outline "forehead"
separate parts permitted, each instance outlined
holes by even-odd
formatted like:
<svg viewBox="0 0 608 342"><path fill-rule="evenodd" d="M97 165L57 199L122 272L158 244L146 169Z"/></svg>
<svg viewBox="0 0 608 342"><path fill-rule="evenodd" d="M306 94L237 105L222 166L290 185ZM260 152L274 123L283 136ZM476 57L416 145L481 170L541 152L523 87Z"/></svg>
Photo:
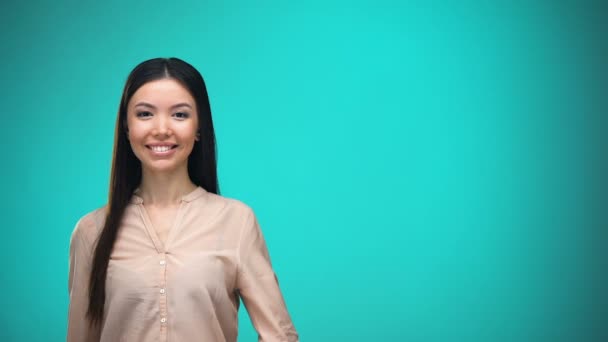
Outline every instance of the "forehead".
<svg viewBox="0 0 608 342"><path fill-rule="evenodd" d="M143 101L158 107L169 107L176 103L187 103L194 107L195 103L194 99L186 87L174 79L167 78L148 82L143 85L134 93L129 102L129 107L135 106L138 102Z"/></svg>

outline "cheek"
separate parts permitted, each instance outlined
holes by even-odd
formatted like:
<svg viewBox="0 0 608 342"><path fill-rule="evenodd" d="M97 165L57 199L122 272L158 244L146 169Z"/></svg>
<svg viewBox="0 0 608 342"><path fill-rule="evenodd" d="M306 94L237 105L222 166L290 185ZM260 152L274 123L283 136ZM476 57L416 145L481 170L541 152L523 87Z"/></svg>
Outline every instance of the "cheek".
<svg viewBox="0 0 608 342"><path fill-rule="evenodd" d="M189 139L188 148L188 154L191 154L196 144L200 142L196 140L196 134L192 135L191 139Z"/></svg>
<svg viewBox="0 0 608 342"><path fill-rule="evenodd" d="M198 142L193 139L189 139L187 143L185 145L184 143L184 148L188 150L189 153L193 150L194 146Z"/></svg>
<svg viewBox="0 0 608 342"><path fill-rule="evenodd" d="M140 141L145 137L146 133L146 131L150 129L141 123L129 122L128 125L128 132L127 136L128 136L130 141L137 142L135 141Z"/></svg>
<svg viewBox="0 0 608 342"><path fill-rule="evenodd" d="M182 138L185 142L186 141L191 144L197 142L195 141L196 137L196 130L192 128L188 128L181 131L179 134Z"/></svg>
<svg viewBox="0 0 608 342"><path fill-rule="evenodd" d="M136 131L132 131L130 130L128 134L129 141L131 144L132 148L139 148L144 147L140 145L143 144L144 138L143 136Z"/></svg>
<svg viewBox="0 0 608 342"><path fill-rule="evenodd" d="M130 129L127 135L130 146L133 152L137 158L141 160L145 155L146 151L146 147L144 146L145 142L145 135L142 135L141 132L136 129L134 130Z"/></svg>

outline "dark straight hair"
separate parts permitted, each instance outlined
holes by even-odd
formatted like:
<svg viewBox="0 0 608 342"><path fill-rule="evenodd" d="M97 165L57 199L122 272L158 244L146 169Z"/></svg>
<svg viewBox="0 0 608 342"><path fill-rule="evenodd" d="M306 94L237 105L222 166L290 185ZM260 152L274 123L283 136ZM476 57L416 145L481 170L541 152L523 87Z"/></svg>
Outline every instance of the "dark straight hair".
<svg viewBox="0 0 608 342"><path fill-rule="evenodd" d="M215 136L207 90L202 76L193 66L177 58L156 58L142 62L133 69L129 75L123 90L115 126L115 134L112 165L105 224L99 236L93 255L89 287L89 301L87 316L91 325L99 325L103 318L106 289L105 285L109 260L125 210L136 188L140 185L142 168L141 163L132 150L127 135L127 106L132 96L140 87L148 82L167 78L176 80L186 88L195 100L199 125L200 139L194 143L193 149L188 159L188 174L193 183L212 193L219 194L219 188L217 176L216 149Z"/></svg>

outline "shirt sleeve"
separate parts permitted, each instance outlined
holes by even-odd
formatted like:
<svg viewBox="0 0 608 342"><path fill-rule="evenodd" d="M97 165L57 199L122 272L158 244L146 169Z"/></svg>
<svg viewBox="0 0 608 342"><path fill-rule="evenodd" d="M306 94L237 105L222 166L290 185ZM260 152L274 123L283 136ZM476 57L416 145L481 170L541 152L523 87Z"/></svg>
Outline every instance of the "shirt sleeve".
<svg viewBox="0 0 608 342"><path fill-rule="evenodd" d="M237 277L237 288L247 310L253 325L258 333L258 342L298 342L299 338L289 314L278 284L278 280L272 268L267 247L256 217L253 212L249 210L248 217L241 233L238 253L239 261L239 267Z"/></svg>
<svg viewBox="0 0 608 342"><path fill-rule="evenodd" d="M98 324L95 328L90 327L89 321L86 317L89 299L88 294L90 270L91 270L92 246L89 245L83 235L86 230L90 231L90 226L95 224L94 220L89 216L85 216L79 220L72 234L70 242L69 263L69 274L68 279L69 301L68 317L67 342L91 342L100 340L100 328Z"/></svg>

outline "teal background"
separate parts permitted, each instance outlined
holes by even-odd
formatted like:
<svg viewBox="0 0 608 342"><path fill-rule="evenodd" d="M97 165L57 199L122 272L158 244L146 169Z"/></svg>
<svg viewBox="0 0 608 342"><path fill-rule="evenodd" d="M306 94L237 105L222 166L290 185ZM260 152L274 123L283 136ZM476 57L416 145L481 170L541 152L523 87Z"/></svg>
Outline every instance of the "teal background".
<svg viewBox="0 0 608 342"><path fill-rule="evenodd" d="M78 218L106 202L115 117L122 87L129 71L139 62L154 57L178 56L196 66L206 78L218 138L220 182L223 195L240 199L254 208L261 222L288 307L303 341L607 341L608 333L606 176L608 164L604 134L607 127L607 6L600 1L430 1L256 2L152 1L124 2L36 1L3 1L0 7L0 74L3 152L2 160L3 218L0 329L0 341L65 341L68 298L67 285L69 237ZM256 341L256 335L242 306L239 341Z"/></svg>

